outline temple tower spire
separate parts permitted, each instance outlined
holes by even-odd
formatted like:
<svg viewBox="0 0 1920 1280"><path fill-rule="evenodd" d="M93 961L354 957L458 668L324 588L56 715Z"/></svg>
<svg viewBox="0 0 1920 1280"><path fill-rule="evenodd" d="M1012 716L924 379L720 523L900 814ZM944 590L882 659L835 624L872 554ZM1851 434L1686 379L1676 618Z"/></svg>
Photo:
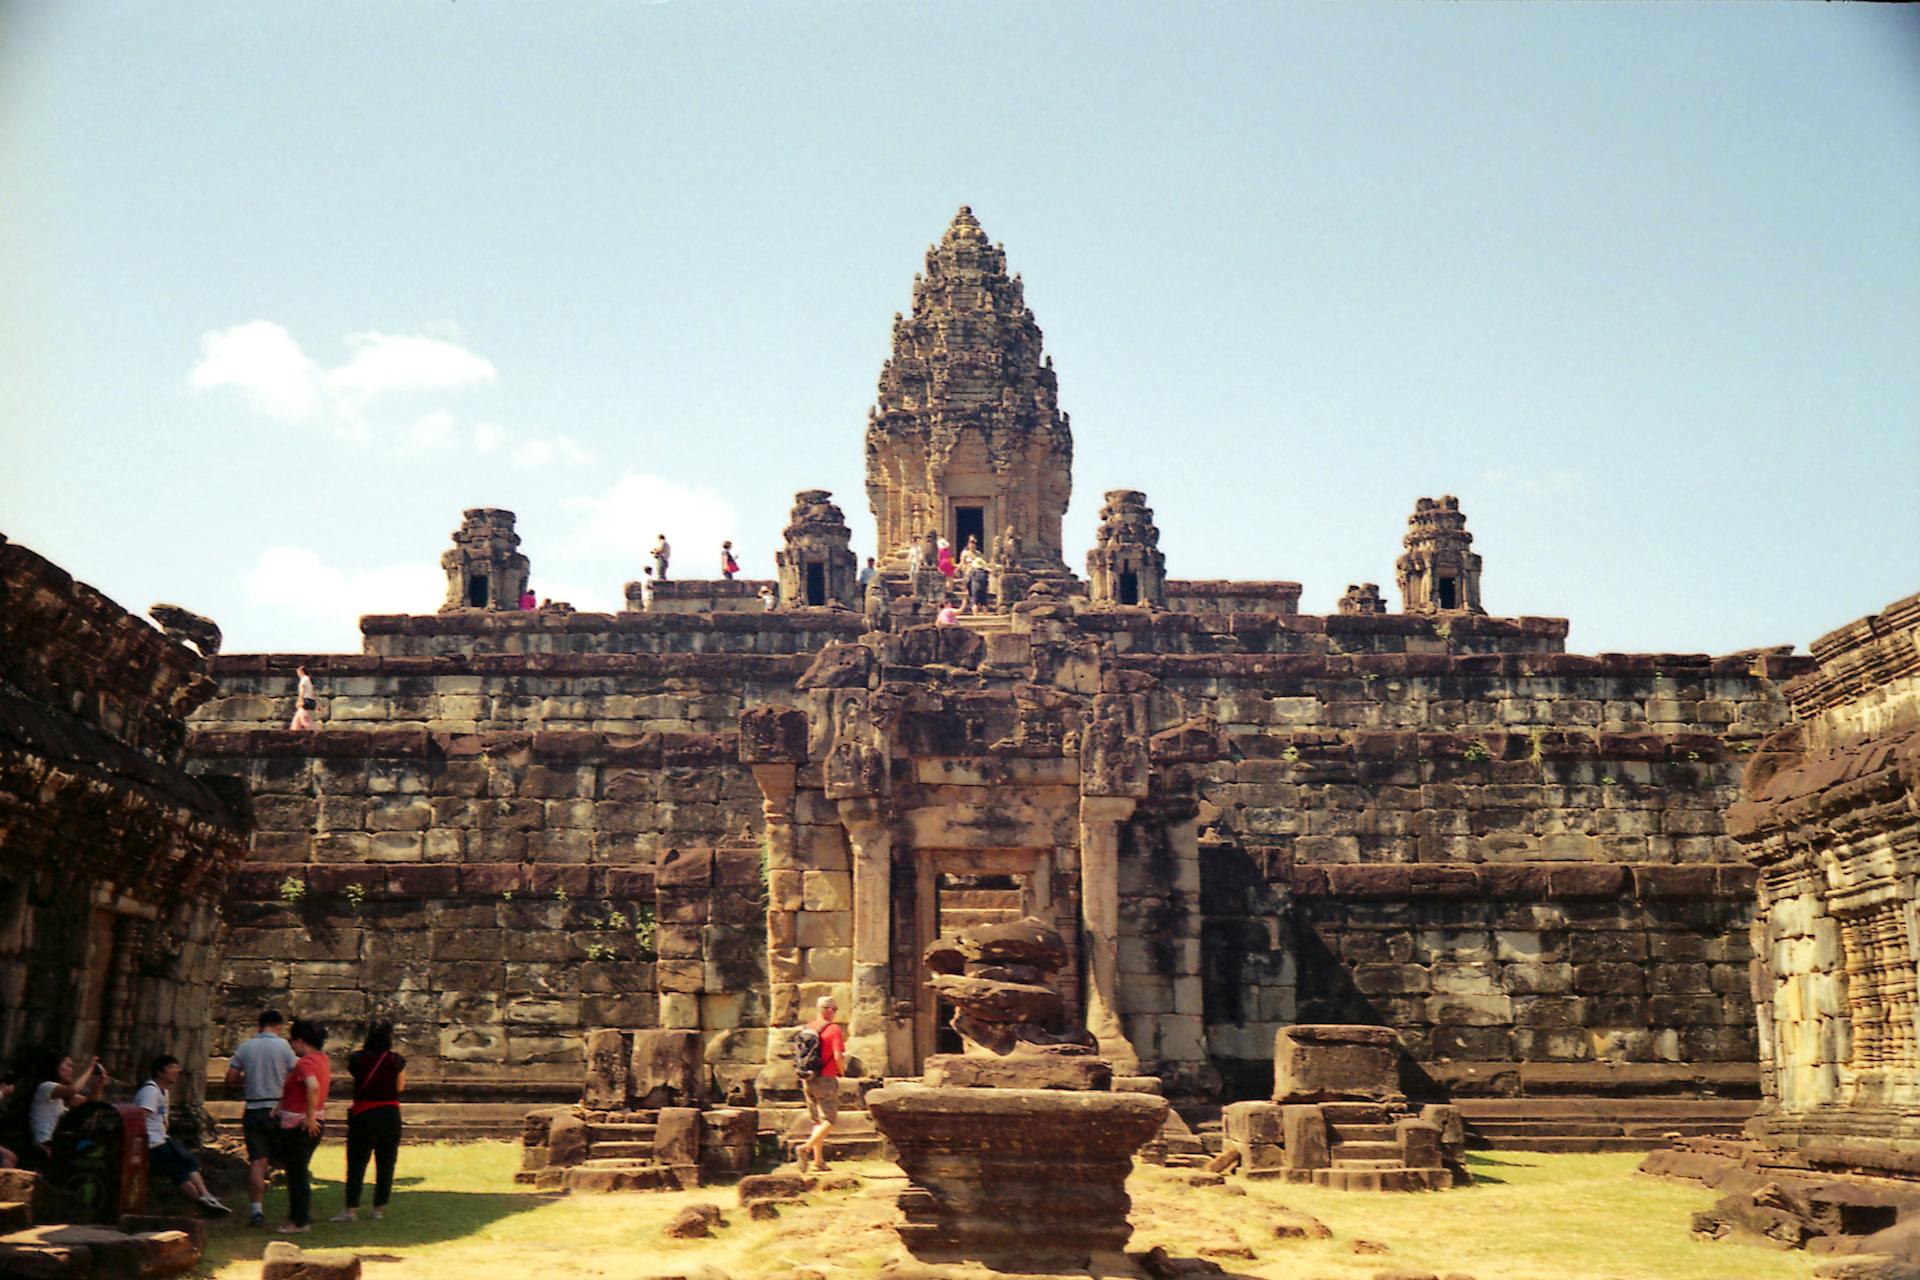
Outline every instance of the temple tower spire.
<svg viewBox="0 0 1920 1280"><path fill-rule="evenodd" d="M972 536L987 553L996 543L1019 548L1010 567L1044 575L1066 575L1060 526L1070 497L1072 445L1068 417L1057 408L1057 383L1019 278L1007 276L1004 250L990 243L969 208L962 206L939 242L928 251L925 273L915 278L911 315L894 319L892 356L883 367L866 434L867 487L885 567L903 569L908 545L934 531L951 539L957 556Z"/></svg>

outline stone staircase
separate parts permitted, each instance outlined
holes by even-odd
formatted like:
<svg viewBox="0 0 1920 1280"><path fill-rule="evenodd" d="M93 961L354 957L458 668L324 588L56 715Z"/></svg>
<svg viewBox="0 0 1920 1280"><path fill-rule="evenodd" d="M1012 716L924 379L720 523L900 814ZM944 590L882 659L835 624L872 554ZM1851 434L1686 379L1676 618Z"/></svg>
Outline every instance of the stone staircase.
<svg viewBox="0 0 1920 1280"><path fill-rule="evenodd" d="M1707 1137L1737 1137L1760 1103L1753 1099L1701 1098L1555 1097L1500 1099L1459 1099L1455 1104L1466 1123L1470 1146L1499 1150L1539 1152L1580 1152L1649 1151L1666 1146L1668 1136Z"/></svg>
<svg viewBox="0 0 1920 1280"><path fill-rule="evenodd" d="M962 614L959 619L960 625L984 635L1008 633L1013 630L1013 619L1011 613L1001 612L989 612L985 613Z"/></svg>
<svg viewBox="0 0 1920 1280"><path fill-rule="evenodd" d="M1288 1171L1295 1174L1310 1173L1312 1184L1334 1189L1389 1191L1440 1190L1453 1186L1453 1175L1444 1167L1411 1167L1406 1165L1401 1138L1387 1106L1364 1102L1328 1102L1320 1105L1326 1120L1330 1166L1321 1169Z"/></svg>
<svg viewBox="0 0 1920 1280"><path fill-rule="evenodd" d="M875 1126L867 1110L843 1106L825 1144L829 1164L857 1160L894 1158L891 1146ZM805 1107L788 1103L767 1103L759 1108L762 1142L771 1142L782 1160L792 1160L795 1147L811 1130Z"/></svg>

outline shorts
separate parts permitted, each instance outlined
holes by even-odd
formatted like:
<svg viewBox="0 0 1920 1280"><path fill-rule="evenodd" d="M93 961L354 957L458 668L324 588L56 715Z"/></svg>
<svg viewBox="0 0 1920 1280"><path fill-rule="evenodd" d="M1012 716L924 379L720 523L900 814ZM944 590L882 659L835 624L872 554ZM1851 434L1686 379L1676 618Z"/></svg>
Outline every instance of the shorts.
<svg viewBox="0 0 1920 1280"><path fill-rule="evenodd" d="M273 1116L273 1107L247 1108L243 1113L242 1128L249 1161L270 1159L273 1133L279 1127Z"/></svg>
<svg viewBox="0 0 1920 1280"><path fill-rule="evenodd" d="M150 1170L177 1185L186 1182L199 1168L198 1159L177 1140L169 1138L159 1146L151 1147L149 1151Z"/></svg>
<svg viewBox="0 0 1920 1280"><path fill-rule="evenodd" d="M804 1080L804 1092L809 1118L815 1124L836 1122L839 1114L840 1082L836 1076L815 1075Z"/></svg>

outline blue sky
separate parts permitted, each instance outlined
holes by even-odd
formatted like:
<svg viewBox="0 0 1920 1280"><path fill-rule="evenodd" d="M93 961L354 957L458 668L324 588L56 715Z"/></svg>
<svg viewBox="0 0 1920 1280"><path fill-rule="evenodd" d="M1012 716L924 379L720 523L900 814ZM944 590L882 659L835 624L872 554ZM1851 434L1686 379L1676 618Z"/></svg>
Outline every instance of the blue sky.
<svg viewBox="0 0 1920 1280"><path fill-rule="evenodd" d="M1054 357L1077 445L1068 559L1084 555L1102 489L1146 489L1173 575L1296 578L1309 611L1327 611L1350 580L1390 584L1406 516L1417 496L1458 493L1477 538L1491 611L1570 616L1576 650L1724 650L1810 638L1920 587L1912 524L1920 470L1920 8L1840 5L945 5L416 3L12 4L0 12L1 529L133 607L169 598L216 617L234 650L356 648L358 612L438 606L440 553L464 506L515 508L539 592L611 608L662 528L691 577L731 535L751 576L765 574L795 489L832 488L870 550L860 443L891 324L925 252L963 201L1007 248Z"/></svg>

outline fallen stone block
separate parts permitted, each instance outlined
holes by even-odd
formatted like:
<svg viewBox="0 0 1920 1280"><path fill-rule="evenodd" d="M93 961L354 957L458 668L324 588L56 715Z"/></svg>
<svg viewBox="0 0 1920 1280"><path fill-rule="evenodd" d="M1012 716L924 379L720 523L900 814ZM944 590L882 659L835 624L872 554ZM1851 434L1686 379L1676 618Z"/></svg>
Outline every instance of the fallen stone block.
<svg viewBox="0 0 1920 1280"><path fill-rule="evenodd" d="M744 1206L758 1199L795 1200L814 1190L818 1184L814 1178L802 1175L785 1173L747 1175L736 1184L740 1201Z"/></svg>
<svg viewBox="0 0 1920 1280"><path fill-rule="evenodd" d="M751 1220L762 1221L779 1219L780 1213L778 1203L771 1200L757 1200L747 1206L748 1216Z"/></svg>
<svg viewBox="0 0 1920 1280"><path fill-rule="evenodd" d="M361 1260L354 1254L309 1253L288 1242L274 1241L267 1244L263 1259L262 1280L360 1280L362 1272Z"/></svg>
<svg viewBox="0 0 1920 1280"><path fill-rule="evenodd" d="M1332 1238L1331 1229L1321 1221L1305 1213L1285 1212L1270 1223L1272 1235L1277 1239L1288 1240L1312 1240Z"/></svg>
<svg viewBox="0 0 1920 1280"><path fill-rule="evenodd" d="M1920 1264L1889 1254L1859 1254L1823 1263L1816 1267L1814 1274L1820 1280L1920 1280Z"/></svg>
<svg viewBox="0 0 1920 1280"><path fill-rule="evenodd" d="M710 1236L714 1228L725 1225L720 1208L715 1204L697 1203L684 1207L667 1226L663 1231L667 1237L677 1239L696 1239Z"/></svg>

